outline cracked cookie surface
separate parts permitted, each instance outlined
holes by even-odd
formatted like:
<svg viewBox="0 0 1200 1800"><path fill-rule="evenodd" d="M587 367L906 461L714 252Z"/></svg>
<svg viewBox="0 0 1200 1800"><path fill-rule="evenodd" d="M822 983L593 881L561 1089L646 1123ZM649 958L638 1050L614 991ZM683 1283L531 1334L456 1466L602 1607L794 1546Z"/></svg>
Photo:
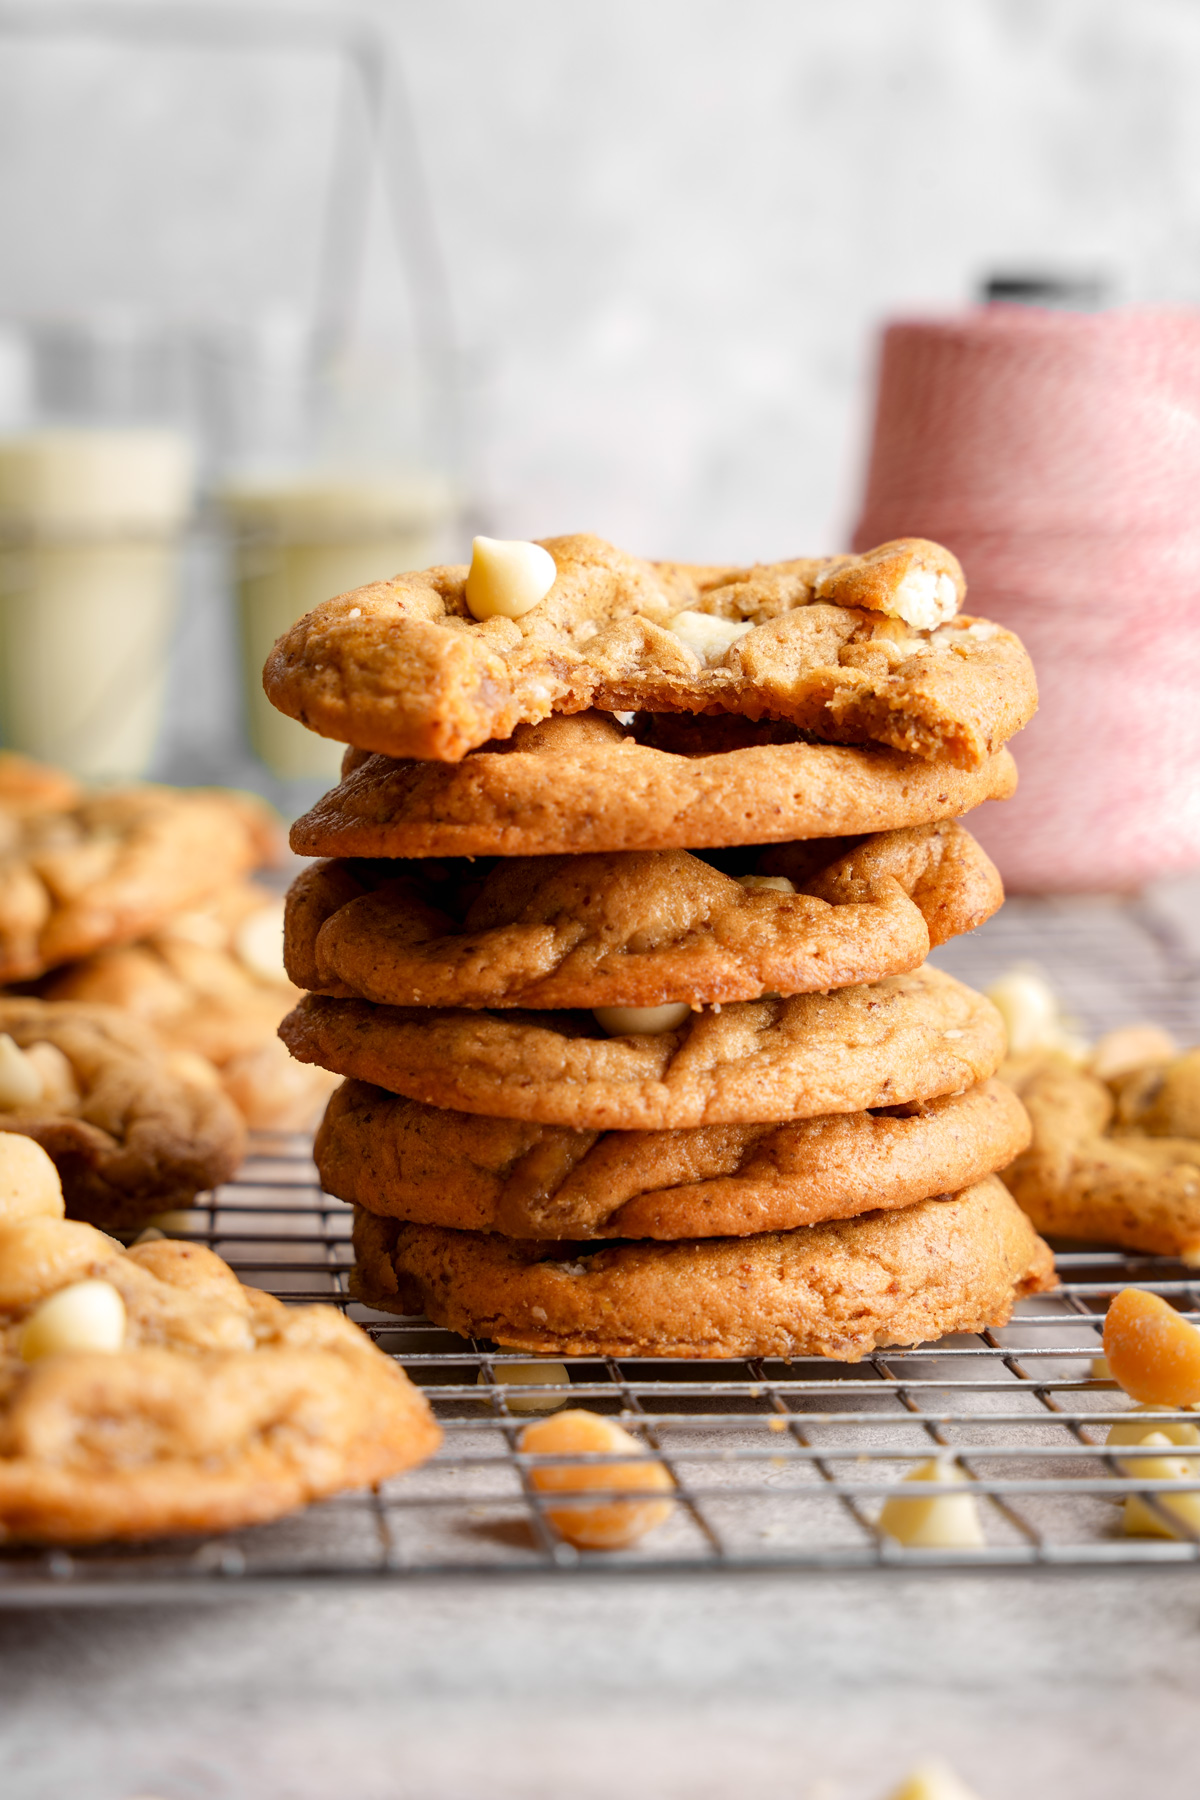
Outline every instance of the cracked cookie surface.
<svg viewBox="0 0 1200 1800"><path fill-rule="evenodd" d="M0 779L0 982L23 981L109 945L130 942L157 929L171 917L276 855L279 825L268 807L251 794L145 786L101 790L76 798L72 804L6 806Z"/></svg>
<svg viewBox="0 0 1200 1800"><path fill-rule="evenodd" d="M778 740L794 733L735 720L652 720L627 729L608 714L592 712L516 729L511 740L472 753L454 765L348 753L342 781L291 827L291 848L305 856L409 858L528 855L730 846L881 832L956 817L986 800L1008 798L1016 788L1016 768L1005 749L967 771L883 749L860 749Z"/></svg>
<svg viewBox="0 0 1200 1800"><path fill-rule="evenodd" d="M85 1224L37 1216L0 1224L0 1537L18 1541L83 1543L175 1533L210 1532L272 1520L318 1498L385 1479L429 1457L442 1437L424 1398L395 1363L332 1306L290 1308L264 1292L244 1287L219 1257L202 1246L164 1240L126 1250ZM110 1351L63 1350L28 1364L20 1356L21 1329L37 1305L65 1286L84 1280L101 1280L117 1290L124 1304L124 1346Z"/></svg>
<svg viewBox="0 0 1200 1800"><path fill-rule="evenodd" d="M284 1021L279 1033L295 1057L435 1106L585 1129L658 1130L709 1124L767 1122L832 1112L858 1112L961 1091L994 1074L1006 1049L1003 1023L992 1003L928 964L909 974L822 994L746 1002L693 1014L673 1031L605 1038L589 1012L486 1012L392 1007L309 994Z"/></svg>
<svg viewBox="0 0 1200 1800"><path fill-rule="evenodd" d="M149 1027L112 1007L0 996L0 1029L25 1053L49 1045L53 1061L41 1100L0 1108L0 1130L35 1138L57 1164L70 1216L114 1229L134 1228L158 1212L188 1205L196 1194L231 1178L245 1150L245 1124L213 1076L199 1080L190 1067L176 1067L166 1047Z"/></svg>
<svg viewBox="0 0 1200 1800"><path fill-rule="evenodd" d="M954 821L875 837L846 847L830 842L781 846L763 856L747 851L748 876L784 877L797 891L739 885L739 879L682 850L504 860L493 865L320 862L299 876L288 897L284 950L292 979L312 991L406 1006L573 1008L723 1002L847 986L918 967L932 945L974 928L998 908L1003 896L998 874L976 842Z"/></svg>
<svg viewBox="0 0 1200 1800"><path fill-rule="evenodd" d="M1200 1263L1200 1048L1170 1060L1126 1071L1106 1083L1060 1056L1034 1058L1006 1073L1023 1100L1033 1125L1032 1142L1003 1176L1012 1193L1040 1230L1053 1235L1103 1242Z"/></svg>
<svg viewBox="0 0 1200 1800"><path fill-rule="evenodd" d="M520 1244L501 1237L398 1222L357 1211L352 1291L367 1304L396 1312L421 1312L454 1332L537 1352L715 1358L823 1356L853 1362L880 1346L933 1341L947 1333L1004 1326L1018 1296L1054 1286L1053 1257L997 1178L991 1177L955 1195L922 1201L903 1210L748 1237L592 1246Z"/></svg>
<svg viewBox="0 0 1200 1800"><path fill-rule="evenodd" d="M1029 1124L1015 1095L1001 1082L987 1081L960 1094L888 1112L830 1115L778 1124L708 1126L679 1131L593 1133L436 1109L351 1080L333 1096L316 1140L315 1157L324 1190L372 1212L414 1222L530 1239L677 1238L742 1235L784 1230L872 1210L893 1209L970 1185L1008 1163L1029 1141Z"/></svg>
<svg viewBox="0 0 1200 1800"><path fill-rule="evenodd" d="M552 715L586 710L735 714L784 720L835 744L886 744L912 755L975 768L1032 717L1037 697L1031 664L1018 638L988 621L954 616L966 586L951 553L925 540L904 539L865 554L735 568L646 562L588 535L545 540L558 574L547 596L520 618L473 619L466 604L467 567L444 567L397 576L328 601L296 624L275 646L263 675L272 704L319 734L395 757L456 761L474 748ZM682 615L698 619L715 644L695 650L670 624ZM930 617L929 628L908 624L896 612Z"/></svg>

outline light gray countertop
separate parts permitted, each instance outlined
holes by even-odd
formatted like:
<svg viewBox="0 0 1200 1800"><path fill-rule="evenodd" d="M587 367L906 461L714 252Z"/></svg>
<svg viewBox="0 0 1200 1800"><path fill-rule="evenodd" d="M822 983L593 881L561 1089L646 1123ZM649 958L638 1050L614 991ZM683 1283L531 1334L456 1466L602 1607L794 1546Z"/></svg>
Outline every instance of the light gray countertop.
<svg viewBox="0 0 1200 1800"><path fill-rule="evenodd" d="M316 1593L181 1607L49 1611L0 1615L5 1723L0 1789L8 1800L322 1800L333 1795L361 1800L610 1800L705 1800L747 1795L815 1800L882 1800L910 1763L934 1751L948 1758L985 1800L1126 1800L1135 1793L1176 1800L1195 1794L1194 1741L1200 1674L1200 1573L1181 1569L1111 1575L1014 1572L981 1576L866 1575L449 1584Z"/></svg>
<svg viewBox="0 0 1200 1800"><path fill-rule="evenodd" d="M1125 1800L1134 1794L1181 1800L1197 1792L1193 1750L1200 1688L1200 1568L1179 1565L1118 1571L1001 1570L981 1574L888 1572L471 1579L318 1589L173 1604L0 1612L0 1793L4 1800L409 1800L581 1800L640 1799L883 1800L910 1763L933 1752L947 1757L984 1800ZM1200 1037L1200 882L1173 882L1133 903L1012 901L988 927L938 954L956 972L982 983L1023 954L1051 966L1069 1004L1092 1030L1148 1011L1186 1036Z"/></svg>

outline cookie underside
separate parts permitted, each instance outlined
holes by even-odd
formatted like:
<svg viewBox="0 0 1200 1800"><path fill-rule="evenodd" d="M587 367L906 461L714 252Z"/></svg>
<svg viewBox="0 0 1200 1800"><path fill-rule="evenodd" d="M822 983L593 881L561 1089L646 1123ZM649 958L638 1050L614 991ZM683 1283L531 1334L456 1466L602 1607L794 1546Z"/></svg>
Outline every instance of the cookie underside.
<svg viewBox="0 0 1200 1800"><path fill-rule="evenodd" d="M599 1250L559 1244L551 1254L503 1238L385 1220L359 1210L355 1223L356 1266L351 1290L368 1305L399 1312L424 1312L438 1324L462 1334L540 1353L697 1358L822 1356L855 1362L879 1347L933 1341L950 1332L1001 1327L1019 1295L1049 1290L1055 1281L1052 1256L1000 1182L991 1177L954 1196L926 1200L900 1211L747 1238L616 1245Z"/></svg>

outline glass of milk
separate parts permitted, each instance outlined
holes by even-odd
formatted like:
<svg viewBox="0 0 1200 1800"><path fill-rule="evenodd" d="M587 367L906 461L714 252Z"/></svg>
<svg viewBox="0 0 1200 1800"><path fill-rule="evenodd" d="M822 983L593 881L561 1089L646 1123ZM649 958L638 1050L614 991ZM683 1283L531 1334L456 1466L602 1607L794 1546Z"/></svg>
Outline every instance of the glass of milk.
<svg viewBox="0 0 1200 1800"><path fill-rule="evenodd" d="M295 621L322 602L358 586L432 563L453 507L449 487L435 476L315 468L301 473L226 481L219 497L231 528L249 734L254 751L278 777L337 779L344 745L318 736L274 709L262 691L262 668L275 642Z"/></svg>
<svg viewBox="0 0 1200 1800"><path fill-rule="evenodd" d="M174 619L181 535L192 508L193 457L187 438L173 430L131 427L46 427L0 437L0 729L5 745L94 781L143 775L152 760L162 717L169 644Z"/></svg>

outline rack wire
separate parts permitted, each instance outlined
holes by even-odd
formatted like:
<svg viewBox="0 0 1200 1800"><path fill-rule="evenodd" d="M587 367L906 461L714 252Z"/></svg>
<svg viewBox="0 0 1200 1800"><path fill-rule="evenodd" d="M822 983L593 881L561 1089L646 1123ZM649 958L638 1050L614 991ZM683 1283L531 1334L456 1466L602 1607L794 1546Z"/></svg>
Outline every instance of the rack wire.
<svg viewBox="0 0 1200 1800"><path fill-rule="evenodd" d="M1200 1323L1200 1271L1163 1259L1086 1246L1060 1248L1058 1292L1019 1304L1008 1327L875 1354L852 1366L819 1359L695 1362L592 1356L567 1359L567 1387L539 1391L613 1417L675 1478L677 1501L664 1525L629 1551L577 1551L554 1533L520 1447L528 1389L505 1379L518 1354L456 1336L422 1319L374 1314L349 1300L351 1209L321 1192L306 1139L259 1137L236 1181L205 1198L180 1225L182 1234L212 1245L245 1280L291 1301L341 1305L423 1388L446 1430L444 1448L425 1466L373 1491L344 1495L277 1523L215 1537L76 1552L13 1549L0 1556L0 1605L239 1593L279 1583L541 1575L564 1579L619 1573L908 1568L1127 1567L1200 1561L1200 1535L1176 1520L1173 1537L1127 1537L1121 1528L1124 1497L1200 1490L1200 1450L1194 1480L1167 1483L1137 1477L1138 1450L1105 1453L1106 1432L1133 1404L1094 1368L1107 1300L1131 1283L1163 1295ZM1016 960L1047 966L1087 1029L1152 1017L1188 1041L1200 1040L1200 965L1169 907L1116 901L1012 903L990 926L938 953L941 964L982 986ZM905 1472L939 1454L951 1460L977 1500L987 1544L957 1551L905 1549L877 1529L880 1504ZM1189 1415L1163 1410L1153 1419L1181 1423ZM936 1482L920 1492L965 1491Z"/></svg>

